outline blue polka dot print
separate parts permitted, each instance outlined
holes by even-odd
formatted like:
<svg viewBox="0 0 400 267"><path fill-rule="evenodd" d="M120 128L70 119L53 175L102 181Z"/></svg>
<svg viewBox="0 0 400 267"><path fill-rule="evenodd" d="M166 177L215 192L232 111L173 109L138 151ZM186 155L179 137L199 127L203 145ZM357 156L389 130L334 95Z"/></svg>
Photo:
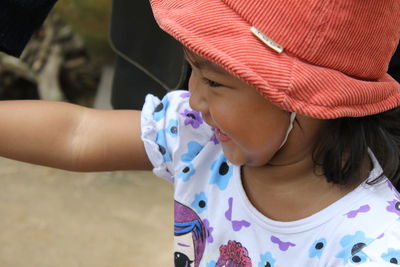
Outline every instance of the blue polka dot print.
<svg viewBox="0 0 400 267"><path fill-rule="evenodd" d="M214 161L211 167L212 174L211 175L210 184L214 184L217 185L220 190L225 190L227 187L231 177L232 177L233 173L233 167L228 164L227 160L224 155L222 155L215 161Z"/></svg>

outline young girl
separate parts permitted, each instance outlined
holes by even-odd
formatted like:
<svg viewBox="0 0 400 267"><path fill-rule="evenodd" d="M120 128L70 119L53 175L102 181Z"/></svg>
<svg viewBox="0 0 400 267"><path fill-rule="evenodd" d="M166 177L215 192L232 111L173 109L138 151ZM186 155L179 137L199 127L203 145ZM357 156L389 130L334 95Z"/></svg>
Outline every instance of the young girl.
<svg viewBox="0 0 400 267"><path fill-rule="evenodd" d="M75 171L92 171L153 168L154 173L175 185L175 266L352 266L394 266L400 263L400 195L395 188L400 176L400 123L399 119L400 85L386 74L388 62L398 43L400 34L400 2L396 0L338 0L334 1L312 0L283 1L279 0L152 0L153 11L160 26L184 45L187 59L192 68L188 91L171 91L161 100L148 95L142 111L100 111L59 103L23 101L5 102L0 105L2 128L0 135L0 154L6 157Z"/></svg>

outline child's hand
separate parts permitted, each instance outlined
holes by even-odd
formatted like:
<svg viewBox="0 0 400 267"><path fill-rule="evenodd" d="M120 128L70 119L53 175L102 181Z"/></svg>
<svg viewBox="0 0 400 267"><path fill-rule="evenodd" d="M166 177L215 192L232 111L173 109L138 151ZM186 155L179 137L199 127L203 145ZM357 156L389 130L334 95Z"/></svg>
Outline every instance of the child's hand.
<svg viewBox="0 0 400 267"><path fill-rule="evenodd" d="M117 170L150 169L151 167L140 138L140 111L126 110L96 110L60 102L34 101L0 101L0 108L0 156L27 162L74 171L102 171Z"/></svg>

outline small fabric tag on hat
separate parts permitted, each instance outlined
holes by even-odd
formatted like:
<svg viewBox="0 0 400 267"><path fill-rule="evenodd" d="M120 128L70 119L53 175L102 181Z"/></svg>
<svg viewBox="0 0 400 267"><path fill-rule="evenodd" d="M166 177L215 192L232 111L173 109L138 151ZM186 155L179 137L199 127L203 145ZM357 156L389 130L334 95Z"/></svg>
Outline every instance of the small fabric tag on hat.
<svg viewBox="0 0 400 267"><path fill-rule="evenodd" d="M253 34L269 47L276 51L276 52L281 53L283 52L284 48L273 40L264 34L259 30L255 27L253 25L250 29Z"/></svg>

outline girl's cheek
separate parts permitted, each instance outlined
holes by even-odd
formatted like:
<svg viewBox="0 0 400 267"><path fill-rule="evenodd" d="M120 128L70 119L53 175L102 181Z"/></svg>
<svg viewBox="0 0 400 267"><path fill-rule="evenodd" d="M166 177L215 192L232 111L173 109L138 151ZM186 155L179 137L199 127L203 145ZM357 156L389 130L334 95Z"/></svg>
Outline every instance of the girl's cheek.
<svg viewBox="0 0 400 267"><path fill-rule="evenodd" d="M230 125L235 123L235 112L234 107L231 107L227 102L226 105L223 101L219 101L223 103L222 104L217 101L216 102L215 96L210 105L209 104L210 109L209 113L212 118L212 120L216 123L218 127L225 131L229 131L231 127Z"/></svg>

